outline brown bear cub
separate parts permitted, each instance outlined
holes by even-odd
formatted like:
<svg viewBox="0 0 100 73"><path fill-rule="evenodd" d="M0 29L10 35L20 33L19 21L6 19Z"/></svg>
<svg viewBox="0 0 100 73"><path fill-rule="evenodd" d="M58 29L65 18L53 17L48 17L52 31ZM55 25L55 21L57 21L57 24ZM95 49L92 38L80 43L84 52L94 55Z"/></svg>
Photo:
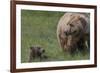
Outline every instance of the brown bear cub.
<svg viewBox="0 0 100 73"><path fill-rule="evenodd" d="M45 51L42 47L38 46L34 46L30 47L30 53L29 58L29 62L32 62L33 59L38 59L36 58L40 59L41 62L42 59L46 59L48 57L45 55Z"/></svg>

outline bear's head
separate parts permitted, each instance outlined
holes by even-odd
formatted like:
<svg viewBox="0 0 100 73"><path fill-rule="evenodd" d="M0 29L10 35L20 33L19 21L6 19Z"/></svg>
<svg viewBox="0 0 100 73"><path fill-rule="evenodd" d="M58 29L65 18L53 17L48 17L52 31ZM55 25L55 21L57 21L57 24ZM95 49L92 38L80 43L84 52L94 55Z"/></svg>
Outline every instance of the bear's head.
<svg viewBox="0 0 100 73"><path fill-rule="evenodd" d="M65 50L69 50L77 48L78 44L77 43L82 40L80 40L84 35L85 27L87 24L86 20L78 15L71 15L69 20L66 24L65 28L63 32L66 37L66 45L63 47L67 49Z"/></svg>

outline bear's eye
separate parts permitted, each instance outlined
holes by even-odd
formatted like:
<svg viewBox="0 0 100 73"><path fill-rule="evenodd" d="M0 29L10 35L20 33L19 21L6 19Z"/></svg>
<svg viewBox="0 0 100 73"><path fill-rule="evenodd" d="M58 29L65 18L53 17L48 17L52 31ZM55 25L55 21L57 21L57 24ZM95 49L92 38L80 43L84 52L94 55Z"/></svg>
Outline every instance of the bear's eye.
<svg viewBox="0 0 100 73"><path fill-rule="evenodd" d="M68 32L66 31L63 33L67 36L68 36Z"/></svg>
<svg viewBox="0 0 100 73"><path fill-rule="evenodd" d="M68 32L66 31L64 32L66 36L72 35L71 34L71 32Z"/></svg>
<svg viewBox="0 0 100 73"><path fill-rule="evenodd" d="M76 34L77 32L78 31L74 31L73 34Z"/></svg>
<svg viewBox="0 0 100 73"><path fill-rule="evenodd" d="M72 27L74 27L74 25L72 24L69 25Z"/></svg>
<svg viewBox="0 0 100 73"><path fill-rule="evenodd" d="M71 35L75 35L77 33L76 29L75 31L71 32Z"/></svg>
<svg viewBox="0 0 100 73"><path fill-rule="evenodd" d="M74 31L73 33L75 37L77 37L81 34L77 31Z"/></svg>

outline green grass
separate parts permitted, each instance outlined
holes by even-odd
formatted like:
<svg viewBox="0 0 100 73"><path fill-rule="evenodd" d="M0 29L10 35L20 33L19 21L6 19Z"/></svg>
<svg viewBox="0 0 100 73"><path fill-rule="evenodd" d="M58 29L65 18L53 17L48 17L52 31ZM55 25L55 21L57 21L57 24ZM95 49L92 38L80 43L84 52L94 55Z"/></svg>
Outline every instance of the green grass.
<svg viewBox="0 0 100 73"><path fill-rule="evenodd" d="M46 54L48 57L49 58L43 61L57 61L72 60L80 60L89 59L89 53L87 53L84 55L81 53L80 52L74 55L75 56L68 55L70 54L65 54L59 46L56 35L56 32L57 24L60 18L64 13L64 12L43 11L36 11L26 10L22 10L21 13L21 62L28 62L29 56L29 50L31 46L39 45L43 47L46 51ZM35 62L39 62L41 60L37 59L32 60Z"/></svg>

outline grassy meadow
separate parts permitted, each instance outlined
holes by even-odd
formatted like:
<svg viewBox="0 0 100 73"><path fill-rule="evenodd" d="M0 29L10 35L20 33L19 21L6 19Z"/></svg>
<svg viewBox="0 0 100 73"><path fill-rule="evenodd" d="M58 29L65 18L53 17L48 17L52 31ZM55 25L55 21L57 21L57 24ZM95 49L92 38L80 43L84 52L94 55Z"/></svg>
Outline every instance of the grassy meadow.
<svg viewBox="0 0 100 73"><path fill-rule="evenodd" d="M88 52L85 54L83 54L79 52L77 53L73 56L72 56L68 54L63 52L58 43L57 38L56 32L57 26L57 24L60 18L64 13L65 12L61 12L47 11L37 11L33 10L35 11L31 10L21 10L21 60L22 64L24 62L28 62L29 56L29 51L31 46L39 45L40 46L44 48L46 52L46 54L48 57L48 59L43 60L43 62L46 61L63 61L67 60L65 61L70 60L82 60L89 59L89 52ZM33 62L40 62L40 60L38 59L34 59Z"/></svg>

